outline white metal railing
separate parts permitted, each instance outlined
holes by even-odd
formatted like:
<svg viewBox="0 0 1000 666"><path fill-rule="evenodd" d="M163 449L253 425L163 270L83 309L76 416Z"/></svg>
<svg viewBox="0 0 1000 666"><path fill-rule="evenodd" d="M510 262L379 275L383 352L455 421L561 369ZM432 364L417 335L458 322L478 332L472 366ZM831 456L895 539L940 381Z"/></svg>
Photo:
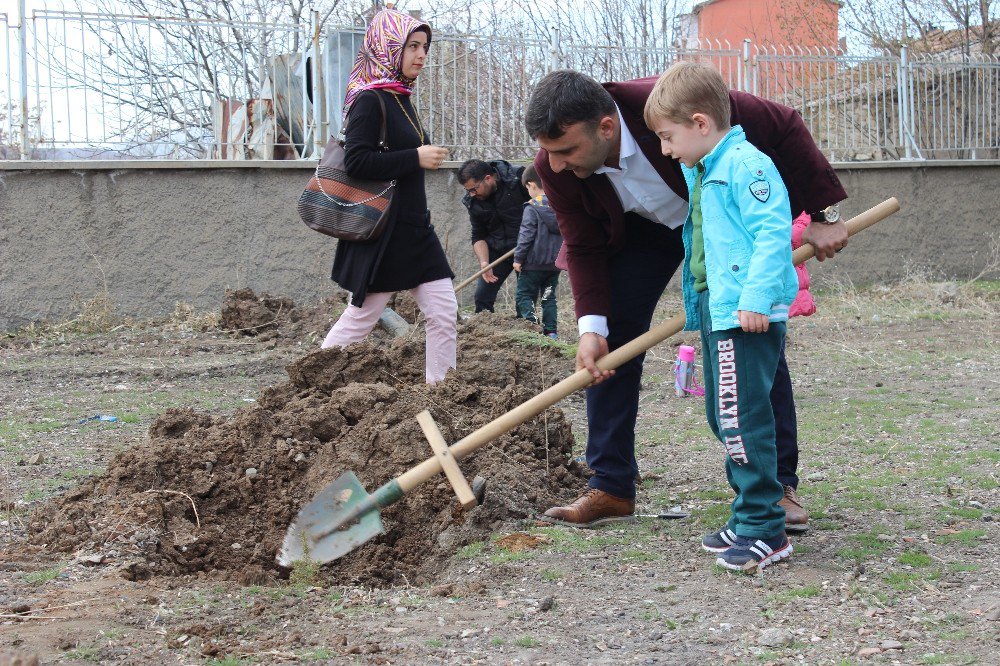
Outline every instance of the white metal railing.
<svg viewBox="0 0 1000 666"><path fill-rule="evenodd" d="M201 158L240 159L315 158L328 136L338 132L345 81L360 43L362 27L319 29L317 13L311 24L292 25L260 22L110 15L38 9L21 21L1 13L3 66L0 70L0 159ZM450 149L453 159L486 158L529 159L536 148L523 129L523 111L536 81L555 68L573 68L607 81L656 75L678 59L697 59L716 65L731 86L797 108L822 150L833 160L1000 158L1000 60L988 55L899 55L857 56L833 50L763 47L749 43L685 43L668 48L583 44L561 39L558 27L545 38L435 34L431 57L417 87L415 100L433 141Z"/></svg>

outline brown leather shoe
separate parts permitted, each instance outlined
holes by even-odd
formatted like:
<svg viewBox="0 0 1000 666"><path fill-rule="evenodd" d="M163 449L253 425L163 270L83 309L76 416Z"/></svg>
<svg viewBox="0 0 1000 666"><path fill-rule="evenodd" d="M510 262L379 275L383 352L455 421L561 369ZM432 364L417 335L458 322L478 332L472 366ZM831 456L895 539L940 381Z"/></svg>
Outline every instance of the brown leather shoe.
<svg viewBox="0 0 1000 666"><path fill-rule="evenodd" d="M635 500L620 498L594 488L590 488L580 497L568 506L554 507L547 510L539 519L543 521L578 528L590 528L609 523L634 520Z"/></svg>
<svg viewBox="0 0 1000 666"><path fill-rule="evenodd" d="M794 488L786 485L784 487L784 495L783 499L779 501L779 506L785 509L786 515L786 532L791 533L800 533L808 531L808 514L799 501Z"/></svg>

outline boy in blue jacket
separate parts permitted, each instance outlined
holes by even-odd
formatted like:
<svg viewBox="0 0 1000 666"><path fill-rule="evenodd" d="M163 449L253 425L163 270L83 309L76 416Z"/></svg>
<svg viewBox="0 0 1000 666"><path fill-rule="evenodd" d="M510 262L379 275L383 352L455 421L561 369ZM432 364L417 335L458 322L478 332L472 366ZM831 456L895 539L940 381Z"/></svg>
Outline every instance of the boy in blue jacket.
<svg viewBox="0 0 1000 666"><path fill-rule="evenodd" d="M725 446L727 479L736 494L728 524L702 539L703 549L718 554L717 564L734 571L752 571L789 556L793 549L785 534L785 513L778 503L784 495L777 474L774 414L769 398L784 337L789 307L799 288L791 257L791 211L787 191L773 162L748 142L740 125L730 127L730 94L718 71L708 66L683 61L672 66L658 80L645 107L644 120L660 139L663 154L681 161L690 194L689 212L682 231L685 252L682 280L687 330L700 330L705 363L706 411L711 430Z"/></svg>

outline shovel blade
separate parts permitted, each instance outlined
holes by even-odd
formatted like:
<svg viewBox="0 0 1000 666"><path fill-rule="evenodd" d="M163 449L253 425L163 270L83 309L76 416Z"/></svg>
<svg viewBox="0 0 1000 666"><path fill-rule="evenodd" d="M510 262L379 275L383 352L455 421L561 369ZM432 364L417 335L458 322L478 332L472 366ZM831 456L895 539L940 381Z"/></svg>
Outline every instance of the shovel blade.
<svg viewBox="0 0 1000 666"><path fill-rule="evenodd" d="M289 567L301 560L322 563L333 561L353 550L384 531L378 510L374 509L363 514L356 520L337 529L351 509L366 499L369 495L353 472L346 472L317 494L315 498L302 508L289 528L277 559L280 566Z"/></svg>

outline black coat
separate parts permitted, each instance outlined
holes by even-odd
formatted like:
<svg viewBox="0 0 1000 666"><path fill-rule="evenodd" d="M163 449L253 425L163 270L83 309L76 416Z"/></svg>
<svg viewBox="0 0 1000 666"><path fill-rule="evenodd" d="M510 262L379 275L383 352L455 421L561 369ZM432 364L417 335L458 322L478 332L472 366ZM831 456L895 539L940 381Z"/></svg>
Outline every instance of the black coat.
<svg viewBox="0 0 1000 666"><path fill-rule="evenodd" d="M484 201L477 200L467 193L463 198L463 203L469 211L471 226L471 243L485 240L489 248L501 254L513 249L517 242L523 211L523 204L530 198L520 180L525 167L515 167L502 160L490 161L497 187L492 196Z"/></svg>
<svg viewBox="0 0 1000 666"><path fill-rule="evenodd" d="M409 97L382 91L365 91L357 97L349 112L345 137L345 167L350 176L368 179L397 179L392 216L385 232L379 240L371 243L338 241L331 277L338 284L352 294L352 304L361 307L367 293L390 292L411 289L427 282L454 276L432 226L427 208L423 169L419 165L417 149L421 144L420 136L412 123L418 122ZM381 109L375 95L382 96L386 109L388 150L382 153L377 146L381 125ZM430 143L430 137L425 135L423 143Z"/></svg>

